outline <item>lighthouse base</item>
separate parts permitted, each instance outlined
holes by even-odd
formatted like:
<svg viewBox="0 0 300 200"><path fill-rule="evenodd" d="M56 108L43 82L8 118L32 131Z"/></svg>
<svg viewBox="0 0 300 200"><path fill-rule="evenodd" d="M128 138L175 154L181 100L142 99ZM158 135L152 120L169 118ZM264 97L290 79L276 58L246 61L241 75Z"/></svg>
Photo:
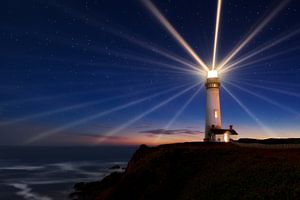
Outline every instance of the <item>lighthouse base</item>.
<svg viewBox="0 0 300 200"><path fill-rule="evenodd" d="M225 129L211 128L208 132L207 136L204 138L204 142L228 142L236 140L238 140L238 134L231 126L229 129Z"/></svg>

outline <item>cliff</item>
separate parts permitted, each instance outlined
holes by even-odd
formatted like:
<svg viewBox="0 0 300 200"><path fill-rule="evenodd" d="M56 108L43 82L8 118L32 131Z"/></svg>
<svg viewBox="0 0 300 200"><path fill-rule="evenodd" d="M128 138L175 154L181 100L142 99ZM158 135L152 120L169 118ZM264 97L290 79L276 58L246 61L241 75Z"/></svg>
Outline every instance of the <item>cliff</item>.
<svg viewBox="0 0 300 200"><path fill-rule="evenodd" d="M142 145L135 153L129 163L124 173L114 173L108 176L99 182L87 183L79 183L74 186L75 191L70 195L71 199L86 200L122 200L126 199L133 200L137 199L142 200L155 200L159 199L182 200L205 199L300 199L300 149L265 149L240 147L233 144L190 143L163 145L156 147L149 147Z"/></svg>

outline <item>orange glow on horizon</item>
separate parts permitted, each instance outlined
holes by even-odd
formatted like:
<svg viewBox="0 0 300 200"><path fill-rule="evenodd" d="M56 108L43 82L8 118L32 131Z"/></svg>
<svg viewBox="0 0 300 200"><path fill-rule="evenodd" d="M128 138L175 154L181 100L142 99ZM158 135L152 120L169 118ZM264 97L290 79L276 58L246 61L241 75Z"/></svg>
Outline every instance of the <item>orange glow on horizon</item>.
<svg viewBox="0 0 300 200"><path fill-rule="evenodd" d="M203 140L204 134L176 134L172 135L160 134L155 134L130 133L122 135L115 136L109 136L108 135L106 139L105 136L79 135L72 135L72 137L68 134L62 134L52 135L48 137L36 144L38 145L42 144L71 145L78 145L93 146L102 145L125 146L138 146L144 144L150 146L155 146L163 144L179 143L188 142L202 142ZM300 134L299 130L290 130L283 127L279 129L274 130L272 136L265 133L263 129L258 127L256 128L247 125L243 125L245 126L236 127L236 130L239 134L239 138L253 138L257 139L278 138L298 138Z"/></svg>
<svg viewBox="0 0 300 200"><path fill-rule="evenodd" d="M129 134L125 137L119 136L121 137L109 137L104 140L101 136L98 141L93 137L85 136L90 138L89 139L89 143L92 145L125 145L123 146L130 145L139 145L143 144L151 146L155 146L163 144L177 143L188 142L199 142L203 141L203 135L201 134L193 134L171 135L166 135L160 134L154 135L137 133L135 134Z"/></svg>

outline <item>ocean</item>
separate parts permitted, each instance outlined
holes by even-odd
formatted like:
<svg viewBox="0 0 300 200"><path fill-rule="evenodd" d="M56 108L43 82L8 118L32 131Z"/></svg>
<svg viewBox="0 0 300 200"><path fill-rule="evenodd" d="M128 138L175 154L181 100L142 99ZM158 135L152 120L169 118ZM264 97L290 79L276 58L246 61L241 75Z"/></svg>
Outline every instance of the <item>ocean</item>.
<svg viewBox="0 0 300 200"><path fill-rule="evenodd" d="M68 195L73 191L73 185L78 182L85 182L101 180L105 176L114 171L120 171L123 169L111 169L118 164L121 168L125 167L131 156L137 148L135 147L110 147L106 146L100 147L10 147L0 147L0 199L7 200L63 200L68 199Z"/></svg>

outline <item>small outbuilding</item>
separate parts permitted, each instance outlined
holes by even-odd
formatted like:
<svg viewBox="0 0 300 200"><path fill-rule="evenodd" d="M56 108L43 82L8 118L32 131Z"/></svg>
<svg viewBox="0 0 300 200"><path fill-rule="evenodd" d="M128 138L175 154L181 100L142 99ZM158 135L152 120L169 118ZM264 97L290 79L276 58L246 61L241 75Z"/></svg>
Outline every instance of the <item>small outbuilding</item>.
<svg viewBox="0 0 300 200"><path fill-rule="evenodd" d="M232 125L230 125L229 129L223 129L215 128L213 125L209 131L209 141L218 142L228 142L233 141L238 139L238 133L234 130Z"/></svg>

